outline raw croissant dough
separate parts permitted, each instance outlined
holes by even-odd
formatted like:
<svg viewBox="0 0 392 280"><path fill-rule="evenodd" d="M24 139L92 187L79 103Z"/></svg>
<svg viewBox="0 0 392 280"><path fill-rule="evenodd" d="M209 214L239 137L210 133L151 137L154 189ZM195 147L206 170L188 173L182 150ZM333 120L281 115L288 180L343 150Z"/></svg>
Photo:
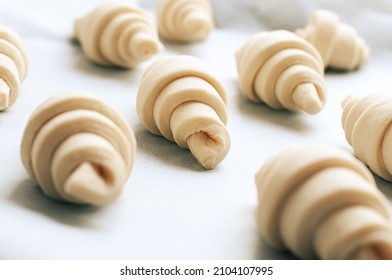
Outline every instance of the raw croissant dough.
<svg viewBox="0 0 392 280"><path fill-rule="evenodd" d="M392 121L392 113L391 109L392 103L392 99L381 95L374 94L359 98L347 97L342 103L343 110L342 119L342 126L345 131L345 135L348 142L353 148L357 157L368 166L373 172L387 180L392 181L392 156L391 152L392 144L392 131L391 127Z"/></svg>
<svg viewBox="0 0 392 280"><path fill-rule="evenodd" d="M323 59L325 67L329 67L344 70L353 70L362 66L368 58L370 50L364 40L358 35L356 30L351 26L345 23L341 23L339 18L334 12L326 10L316 10L312 15L309 24L303 29L296 30L297 34L313 44L320 53Z"/></svg>
<svg viewBox="0 0 392 280"><path fill-rule="evenodd" d="M146 60L155 54L159 52L162 46L159 40L156 28L151 20L144 11L124 1L118 0L104 2L82 17L76 20L74 26L76 39L80 41L82 47L87 57L93 61L101 65L118 66L126 68L133 68L139 63Z"/></svg>
<svg viewBox="0 0 392 280"><path fill-rule="evenodd" d="M214 27L213 14L213 10L209 0L158 0L156 11L157 11L158 28L161 35L167 39L175 41L190 42L202 40L208 36Z"/></svg>
<svg viewBox="0 0 392 280"><path fill-rule="evenodd" d="M260 231L265 240L277 248L288 248L298 256L305 259L318 257L322 259L392 259L392 228L390 208L389 202L377 188L371 174L363 164L349 154L335 147L312 144L314 145L294 146L286 149L277 155L269 159L256 174L256 180L258 195L258 207L257 218Z"/></svg>
<svg viewBox="0 0 392 280"><path fill-rule="evenodd" d="M35 179L46 195L52 198L80 204L103 205L111 202L119 196L130 173L133 165L136 147L136 142L133 132L126 121L118 112L103 101L89 94L80 92L67 92L52 97L38 107L30 118L24 133L21 148L21 157L24 165L31 177Z"/></svg>
<svg viewBox="0 0 392 280"><path fill-rule="evenodd" d="M230 147L230 137L226 127L227 117L226 104L227 100L226 91L222 85L208 70L207 66L198 59L190 56L168 56L159 60L149 67L143 75L137 97L137 112L142 123L152 134L162 135L171 141L175 141L181 148L189 148L200 164L207 169L212 169L224 159Z"/></svg>
<svg viewBox="0 0 392 280"><path fill-rule="evenodd" d="M275 109L280 109L285 108L292 111L296 111L301 109L308 113L313 114L317 113L323 108L325 101L326 93L323 75L324 71L322 60L316 49L310 44L292 32L281 30L267 32L261 32L254 35L242 46L236 54L237 66L239 78L239 86L241 91L246 97L255 102L263 102Z"/></svg>
<svg viewBox="0 0 392 280"><path fill-rule="evenodd" d="M14 104L19 94L20 88L20 84L26 79L28 64L28 59L18 34L10 28L6 26L0 25L0 112Z"/></svg>

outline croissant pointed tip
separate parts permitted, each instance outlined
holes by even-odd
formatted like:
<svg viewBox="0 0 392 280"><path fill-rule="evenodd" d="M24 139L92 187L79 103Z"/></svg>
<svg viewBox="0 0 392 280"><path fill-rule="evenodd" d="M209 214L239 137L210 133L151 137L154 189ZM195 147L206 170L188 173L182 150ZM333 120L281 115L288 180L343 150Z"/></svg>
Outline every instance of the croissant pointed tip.
<svg viewBox="0 0 392 280"><path fill-rule="evenodd" d="M9 106L10 90L10 89L7 83L2 79L0 79L0 111L5 109Z"/></svg>
<svg viewBox="0 0 392 280"><path fill-rule="evenodd" d="M107 199L111 197L111 189L108 183L108 179L102 170L97 166L89 162L85 162L80 164L76 170L70 175L67 181L64 186L64 193L69 196L73 199L79 202L94 205L99 205L108 203Z"/></svg>
<svg viewBox="0 0 392 280"><path fill-rule="evenodd" d="M224 159L228 152L230 144L227 141L226 137L215 136L213 139L207 132L196 132L190 136L187 140L188 146L191 152L199 163L206 169L213 169Z"/></svg>
<svg viewBox="0 0 392 280"><path fill-rule="evenodd" d="M316 88L313 84L309 83L305 83L298 85L295 89L293 93L293 99L296 104L302 109L306 112L310 114L316 114L321 111L322 107L323 109L323 104L319 96Z"/></svg>
<svg viewBox="0 0 392 280"><path fill-rule="evenodd" d="M158 1L157 9L158 27L161 35L167 39L182 42L191 42L203 40L209 35L214 26L214 21L212 16L213 10L209 0L199 0L195 1L182 1L180 5L178 1Z"/></svg>
<svg viewBox="0 0 392 280"><path fill-rule="evenodd" d="M353 97L351 95L347 95L349 96L345 97L341 103L341 107L344 109L353 99Z"/></svg>
<svg viewBox="0 0 392 280"><path fill-rule="evenodd" d="M151 35L140 32L134 36L133 37L129 45L132 55L142 61L147 59L159 52L161 50L162 46L159 42L157 38L152 37Z"/></svg>
<svg viewBox="0 0 392 280"><path fill-rule="evenodd" d="M204 12L200 10L196 10L189 14L186 18L184 22L184 26L188 31L198 35L203 38L209 33L212 28L212 25L210 16Z"/></svg>

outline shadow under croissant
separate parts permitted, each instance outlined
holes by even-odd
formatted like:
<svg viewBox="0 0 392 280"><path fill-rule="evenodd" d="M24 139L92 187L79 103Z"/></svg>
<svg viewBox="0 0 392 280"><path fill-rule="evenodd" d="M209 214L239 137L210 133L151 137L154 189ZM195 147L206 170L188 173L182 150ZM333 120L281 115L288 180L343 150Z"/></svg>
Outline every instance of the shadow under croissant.
<svg viewBox="0 0 392 280"><path fill-rule="evenodd" d="M236 96L236 102L239 112L244 115L251 117L260 121L261 122L269 122L283 127L286 129L302 133L314 129L304 121L306 117L313 117L311 116L307 116L306 113L300 112L292 112L285 110L275 110L270 108L266 105L261 103L255 103L249 100L241 94L239 92L235 92Z"/></svg>
<svg viewBox="0 0 392 280"><path fill-rule="evenodd" d="M78 205L54 200L46 196L33 180L29 179L25 179L18 184L10 195L9 200L18 205L64 224L87 229L93 229L97 228L97 225L93 224L94 216L102 212L105 207L101 208L87 205Z"/></svg>
<svg viewBox="0 0 392 280"><path fill-rule="evenodd" d="M71 45L73 54L72 56L74 68L79 71L83 72L87 74L91 74L98 77L109 80L113 80L114 79L123 81L127 83L138 83L141 75L141 71L140 67L136 67L133 69L125 69L120 67L114 66L107 66L98 64L88 59L84 53L78 41L74 38L69 38L69 44Z"/></svg>
<svg viewBox="0 0 392 280"><path fill-rule="evenodd" d="M258 246L256 246L255 259L260 260L294 260L298 259L289 251L285 250L279 250L272 247L260 237L259 236L258 242Z"/></svg>
<svg viewBox="0 0 392 280"><path fill-rule="evenodd" d="M354 74L352 73L358 70L350 71L339 69L329 67L325 69L325 74L326 76L331 75L347 75Z"/></svg>
<svg viewBox="0 0 392 280"><path fill-rule="evenodd" d="M379 188L391 203L392 203L392 191L391 182L388 181L380 177L374 173L373 172L374 178L375 178L377 187Z"/></svg>
<svg viewBox="0 0 392 280"><path fill-rule="evenodd" d="M194 171L206 171L196 160L193 156L189 150L181 148L175 143L169 141L161 136L157 136L152 134L147 131L140 125L135 131L135 135L138 145L138 150L149 155L153 156L164 163Z"/></svg>
<svg viewBox="0 0 392 280"><path fill-rule="evenodd" d="M258 230L257 229L257 225L255 225L254 231L257 236L255 240L256 243L254 255L254 259L259 260L295 260L298 258L288 250L280 250L273 247L268 244L261 236ZM257 223L256 218L256 212L255 210L254 217L255 224Z"/></svg>
<svg viewBox="0 0 392 280"><path fill-rule="evenodd" d="M168 40L162 37L160 37L161 42L163 42L165 46L165 50L172 53L177 54L185 54L197 57L200 52L200 47L202 47L205 42L203 41L198 41L190 43L179 42Z"/></svg>

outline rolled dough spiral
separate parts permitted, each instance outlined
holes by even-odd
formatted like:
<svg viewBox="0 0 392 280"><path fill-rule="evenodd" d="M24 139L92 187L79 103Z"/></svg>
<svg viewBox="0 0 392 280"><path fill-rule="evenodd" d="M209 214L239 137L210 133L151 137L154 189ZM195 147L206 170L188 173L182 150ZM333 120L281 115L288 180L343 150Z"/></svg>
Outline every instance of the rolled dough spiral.
<svg viewBox="0 0 392 280"><path fill-rule="evenodd" d="M158 0L156 11L158 23L158 28L161 35L167 39L175 41L188 42L198 41L207 38L214 27L213 14L213 10L209 0Z"/></svg>
<svg viewBox="0 0 392 280"><path fill-rule="evenodd" d="M387 180L392 181L392 156L391 152L392 144L392 113L391 109L392 103L392 99L381 95L373 94L367 96L354 98L349 96L342 102L343 111L342 118L342 124L348 143L352 146L357 157L368 166L374 172L378 175Z"/></svg>
<svg viewBox="0 0 392 280"><path fill-rule="evenodd" d="M74 26L76 39L80 41L82 47L87 57L96 63L103 65L124 67L129 69L134 67L139 63L146 60L155 54L159 52L162 46L159 40L156 28L153 22L144 11L135 6L128 4L126 1L116 0L104 2L82 17L76 20Z"/></svg>
<svg viewBox="0 0 392 280"><path fill-rule="evenodd" d="M79 204L102 205L114 201L120 194L133 166L136 148L136 142L133 132L126 121L118 112L103 101L89 94L75 91L57 95L42 103L31 116L25 130L21 146L21 156L23 164L30 175L38 184L46 195L55 199Z"/></svg>
<svg viewBox="0 0 392 280"><path fill-rule="evenodd" d="M312 15L309 24L303 29L298 29L296 33L314 45L321 55L323 59L325 67L329 67L344 70L353 70L362 66L368 58L370 50L363 38L361 38L353 27L340 21L339 17L334 12L326 10L316 10Z"/></svg>
<svg viewBox="0 0 392 280"><path fill-rule="evenodd" d="M212 169L224 159L230 147L230 137L226 127L227 119L227 112L226 105L227 99L225 90L221 83L210 73L206 65L198 59L190 56L167 56L157 61L148 68L143 75L137 97L137 110L140 120L147 130L156 135L162 135L169 140L177 143L180 147L189 149L201 165L208 169Z"/></svg>
<svg viewBox="0 0 392 280"><path fill-rule="evenodd" d="M263 238L275 247L289 249L301 258L342 259L392 259L392 228L390 208L390 204L383 194L378 190L371 174L363 164L349 154L337 148L323 145L312 144L308 145L289 147L268 160L255 175L258 194L258 205L257 218L259 229Z"/></svg>
<svg viewBox="0 0 392 280"><path fill-rule="evenodd" d="M281 30L276 31L255 33L237 52L236 57L240 91L248 98L255 102L263 102L274 109L280 109L284 108L293 111L297 111L301 109L308 113L313 114L317 113L323 108L326 97L326 92L323 75L324 71L322 60L316 49L310 44L292 32Z"/></svg>
<svg viewBox="0 0 392 280"><path fill-rule="evenodd" d="M9 27L0 24L0 111L6 109L14 104L20 92L20 85L26 78L28 67L28 58L21 41L17 33Z"/></svg>

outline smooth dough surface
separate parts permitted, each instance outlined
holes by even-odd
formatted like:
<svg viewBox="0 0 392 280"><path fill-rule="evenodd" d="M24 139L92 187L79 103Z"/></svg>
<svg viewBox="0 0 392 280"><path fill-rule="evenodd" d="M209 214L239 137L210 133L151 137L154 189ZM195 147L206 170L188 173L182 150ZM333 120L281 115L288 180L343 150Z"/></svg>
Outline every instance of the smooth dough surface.
<svg viewBox="0 0 392 280"><path fill-rule="evenodd" d="M158 0L156 10L159 31L161 35L167 39L175 41L186 42L200 41L201 40L206 39L214 27L213 14L213 10L209 0Z"/></svg>
<svg viewBox="0 0 392 280"><path fill-rule="evenodd" d="M392 157L391 153L392 145L392 131L391 127L392 121L392 113L391 109L392 103L392 99L386 96L375 94L354 98L348 96L342 103L343 110L342 117L342 126L344 130L347 141L352 146L357 157L367 165L375 173L388 181L392 181Z"/></svg>
<svg viewBox="0 0 392 280"><path fill-rule="evenodd" d="M21 159L30 176L36 181L46 195L54 199L81 204L102 205L114 201L120 194L133 166L136 149L136 142L133 132L126 121L116 110L106 103L90 94L74 91L56 95L40 105L31 116L25 129L21 145Z"/></svg>
<svg viewBox="0 0 392 280"><path fill-rule="evenodd" d="M353 70L362 66L367 60L369 56L370 50L364 39L360 37L355 29L350 25L340 22L339 16L330 10L315 10L312 15L309 23L305 28L296 30L299 35L314 45L321 55L323 59L325 67L330 67L335 69L348 70L346 71Z"/></svg>
<svg viewBox="0 0 392 280"><path fill-rule="evenodd" d="M0 111L8 108L14 104L19 95L21 83L24 81L27 75L28 67L28 58L23 46L21 40L16 32L7 26L0 25Z"/></svg>
<svg viewBox="0 0 392 280"><path fill-rule="evenodd" d="M276 248L287 248L301 258L308 259L316 258L327 259L392 259L392 226L389 202L377 188L371 174L361 162L349 154L335 147L317 144L293 146L285 149L268 160L255 175L258 195L258 203L257 220L260 232L264 239Z"/></svg>
<svg viewBox="0 0 392 280"><path fill-rule="evenodd" d="M226 107L227 95L223 86L214 76L203 62L194 57L182 55L183 56L168 56L160 59L150 66L143 74L137 97L137 111L140 119L145 128L154 134L163 136L169 140L177 143L180 147L189 149L202 166L208 169L213 168L223 160L230 148L230 137L226 127L227 119L227 111Z"/></svg>
<svg viewBox="0 0 392 280"><path fill-rule="evenodd" d="M133 68L138 64L148 59L157 53L162 49L162 45L159 40L157 30L153 22L143 10L123 0L115 0L111 1L106 1L99 5L83 16L77 19L74 24L74 31L76 39L80 42L84 52L88 58L98 64L110 66L117 66L125 68Z"/></svg>
<svg viewBox="0 0 392 280"><path fill-rule="evenodd" d="M257 33L247 40L237 52L236 57L239 85L241 93L254 102L262 102L274 109L287 109L293 111L303 110L310 114L316 114L324 107L326 96L326 91L324 79L324 71L322 59L315 48L303 39L291 32L283 30L278 30L274 31Z"/></svg>

